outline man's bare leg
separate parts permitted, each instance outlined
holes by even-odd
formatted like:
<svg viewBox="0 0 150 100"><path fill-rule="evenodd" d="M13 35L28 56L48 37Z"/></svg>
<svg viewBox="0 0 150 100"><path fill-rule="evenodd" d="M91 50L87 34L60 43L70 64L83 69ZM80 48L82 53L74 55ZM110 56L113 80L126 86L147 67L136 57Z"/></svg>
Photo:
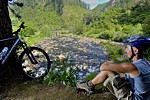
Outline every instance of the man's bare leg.
<svg viewBox="0 0 150 100"><path fill-rule="evenodd" d="M97 76L93 79L91 81L93 85L96 85L102 83L109 77L114 76L114 73L110 71L101 71L101 72L97 74Z"/></svg>
<svg viewBox="0 0 150 100"><path fill-rule="evenodd" d="M98 74L97 75L93 80L82 82L77 82L76 87L77 85L77 88L86 90L87 92L91 92L92 94L92 90L93 86L104 82L108 77L113 76L114 76L114 73L109 71L102 71Z"/></svg>

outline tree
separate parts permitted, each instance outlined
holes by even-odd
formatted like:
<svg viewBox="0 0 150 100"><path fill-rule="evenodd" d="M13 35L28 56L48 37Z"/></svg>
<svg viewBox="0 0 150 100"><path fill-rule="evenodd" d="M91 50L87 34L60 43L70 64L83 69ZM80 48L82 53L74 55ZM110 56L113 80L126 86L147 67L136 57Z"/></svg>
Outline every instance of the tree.
<svg viewBox="0 0 150 100"><path fill-rule="evenodd" d="M0 3L0 38L4 38L12 35L11 32L12 34L12 30L11 21L9 16L8 7L7 9L8 3L7 2L9 1L5 0L1 0Z"/></svg>
<svg viewBox="0 0 150 100"><path fill-rule="evenodd" d="M144 36L145 35L150 37L150 23L149 25L150 21L150 15L148 16L147 17L144 21L143 24L142 28L143 27Z"/></svg>
<svg viewBox="0 0 150 100"><path fill-rule="evenodd" d="M12 28L11 21L9 16L8 5L8 0L0 0L0 39L8 37L11 37L12 35ZM14 78L12 77L18 74L18 73L15 67L16 66L17 66L16 62L17 62L16 58L17 59L16 53L14 53L14 57L13 55L6 66L3 66L5 67L0 66L0 81L3 81L1 82L0 83L3 83L4 79ZM0 43L0 53L1 51L6 44L7 43ZM8 45L9 47L9 44Z"/></svg>

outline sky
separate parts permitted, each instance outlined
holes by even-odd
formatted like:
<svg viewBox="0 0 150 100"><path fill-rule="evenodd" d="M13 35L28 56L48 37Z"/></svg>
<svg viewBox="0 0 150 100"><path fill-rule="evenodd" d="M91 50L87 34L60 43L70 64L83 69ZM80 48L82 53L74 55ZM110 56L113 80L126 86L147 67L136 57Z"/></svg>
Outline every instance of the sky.
<svg viewBox="0 0 150 100"><path fill-rule="evenodd" d="M84 2L85 2L85 3L90 5L90 9L96 8L95 7L99 4L101 4L109 1L111 0L80 0Z"/></svg>

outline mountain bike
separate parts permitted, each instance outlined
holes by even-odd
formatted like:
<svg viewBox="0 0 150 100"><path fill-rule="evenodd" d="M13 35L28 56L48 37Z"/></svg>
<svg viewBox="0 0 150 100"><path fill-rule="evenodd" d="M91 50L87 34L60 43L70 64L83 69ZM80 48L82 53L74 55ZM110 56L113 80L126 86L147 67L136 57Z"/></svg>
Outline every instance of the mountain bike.
<svg viewBox="0 0 150 100"><path fill-rule="evenodd" d="M13 32L13 36L9 38L5 38L0 40L0 43L4 44L5 43L10 44L8 45L12 44L12 45L7 47L8 49L8 51L4 52L3 51L5 51L4 49L2 50L1 54L4 54L1 60L0 61L0 66L4 66L9 62L7 62L8 60L11 56L16 50L18 48L22 50L22 52L20 54L18 62L19 60L19 68L22 73L26 78L31 79L37 79L43 77L48 74L48 73L50 69L50 59L48 54L42 49L38 47L34 47L28 46L28 44L20 38L18 34L21 30L25 28L24 23L23 21L22 23L18 29L16 30L18 31ZM6 47L4 48L6 49Z"/></svg>

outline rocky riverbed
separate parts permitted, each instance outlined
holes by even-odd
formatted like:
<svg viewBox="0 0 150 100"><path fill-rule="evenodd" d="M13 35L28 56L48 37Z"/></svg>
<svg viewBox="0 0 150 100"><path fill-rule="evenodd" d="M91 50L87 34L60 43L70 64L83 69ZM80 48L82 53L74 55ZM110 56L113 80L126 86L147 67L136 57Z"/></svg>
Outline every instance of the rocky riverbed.
<svg viewBox="0 0 150 100"><path fill-rule="evenodd" d="M70 60L76 63L75 67L77 67L81 70L79 73L79 80L80 80L86 76L93 72L98 72L99 70L99 66L104 62L107 60L108 60L108 56L104 49L102 45L100 45L100 40L96 39L89 38L85 37L81 37L73 35L57 35L59 36L54 36L50 38L45 38L43 41L36 44L39 47L43 48L49 55L51 59L51 60L55 60L56 58L61 56L66 57L70 56L69 57L69 61Z"/></svg>

